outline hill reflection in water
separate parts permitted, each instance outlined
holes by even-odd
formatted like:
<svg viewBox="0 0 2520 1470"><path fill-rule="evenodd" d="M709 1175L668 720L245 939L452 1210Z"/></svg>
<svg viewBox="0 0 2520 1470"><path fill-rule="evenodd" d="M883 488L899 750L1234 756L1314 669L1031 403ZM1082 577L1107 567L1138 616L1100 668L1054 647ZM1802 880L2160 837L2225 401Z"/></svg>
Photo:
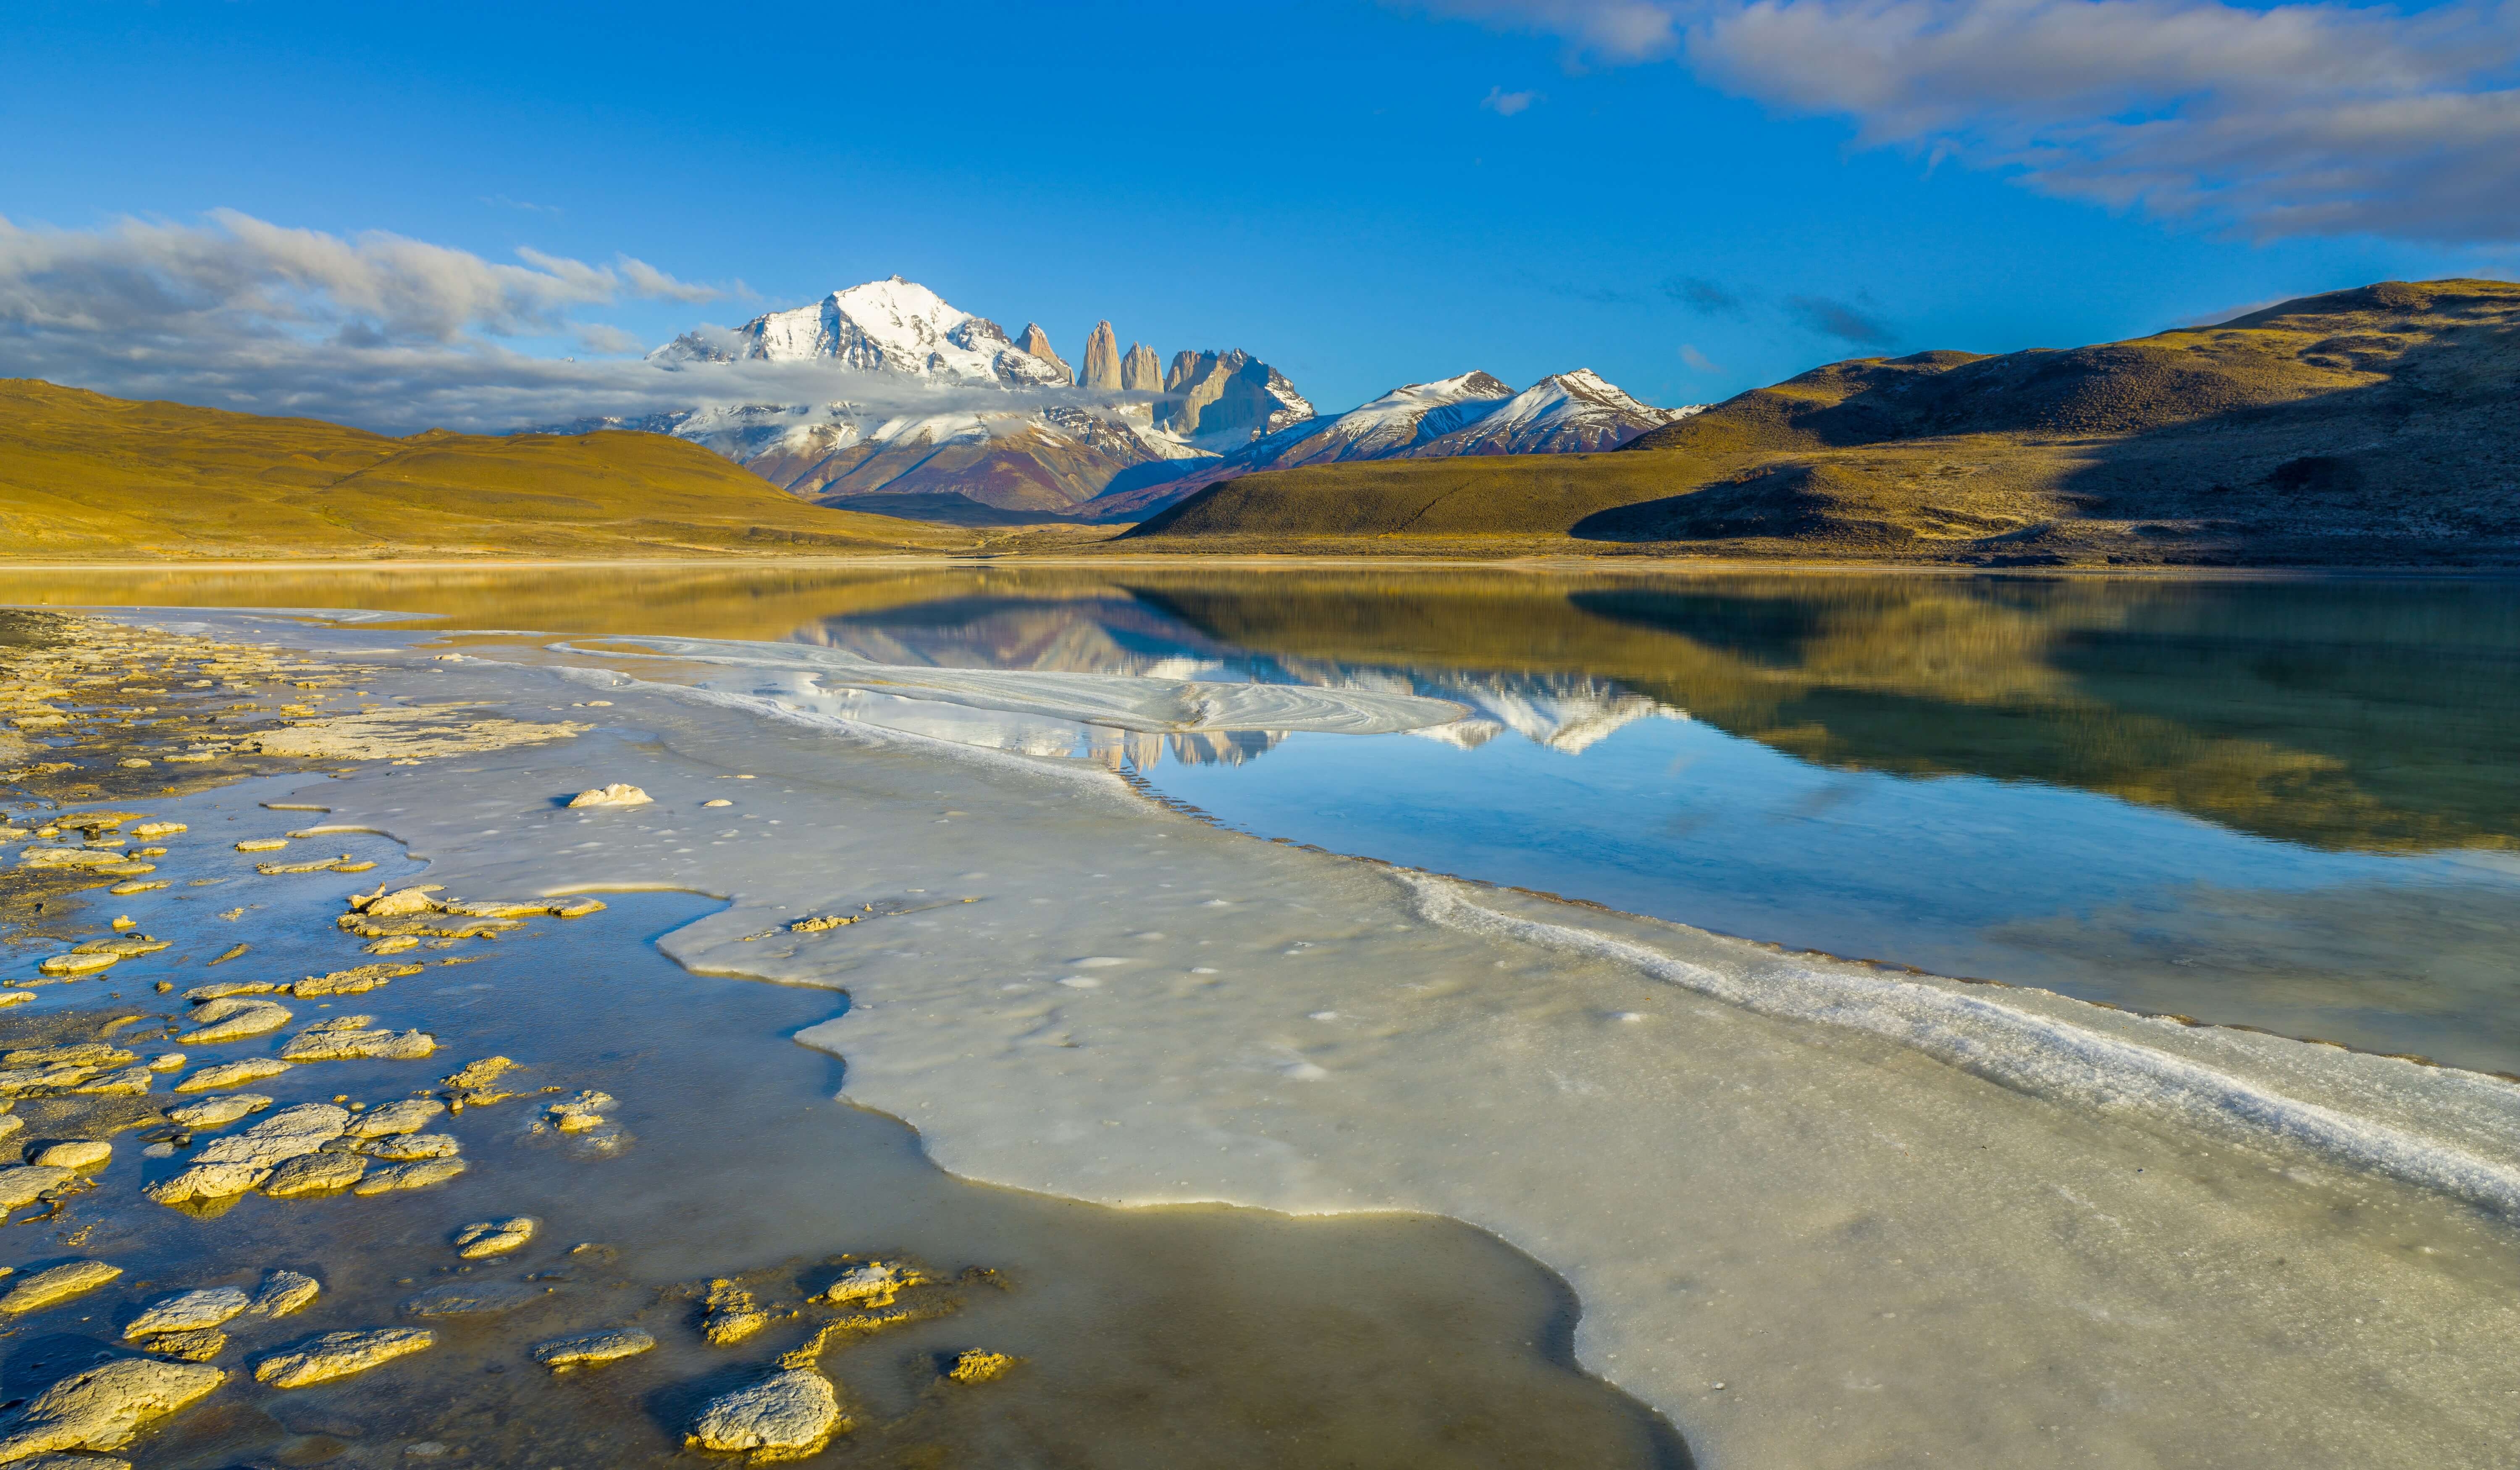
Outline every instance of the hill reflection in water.
<svg viewBox="0 0 2520 1470"><path fill-rule="evenodd" d="M1764 940L2065 989L2092 997L2520 1072L2520 582L2453 579L2178 580L1917 574L1564 573L1506 569L1229 570L1161 566L759 569L13 574L0 577L3 601L389 608L441 615L427 626L803 641L886 663L1369 687L1454 699L1472 712L1454 725L1389 737L1092 730L1078 749L1253 832L1567 894Z"/></svg>

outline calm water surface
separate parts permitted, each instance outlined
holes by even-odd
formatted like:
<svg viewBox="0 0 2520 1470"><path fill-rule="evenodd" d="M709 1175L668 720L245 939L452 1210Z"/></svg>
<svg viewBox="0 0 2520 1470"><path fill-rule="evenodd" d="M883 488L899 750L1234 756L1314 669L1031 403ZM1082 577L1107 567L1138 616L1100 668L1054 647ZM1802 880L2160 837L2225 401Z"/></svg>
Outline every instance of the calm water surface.
<svg viewBox="0 0 2520 1470"><path fill-rule="evenodd" d="M2497 1070L2520 1065L2520 582L2365 580L2178 582L1887 575L1561 575L1481 571L1337 574L1115 568L812 574L572 572L0 575L0 602L389 609L442 615L431 626L804 641L886 662L1362 685L1447 697L1470 712L1453 726L1394 736L1098 735L1094 755L1134 767L1157 789L1248 832L1557 893L1753 938Z"/></svg>

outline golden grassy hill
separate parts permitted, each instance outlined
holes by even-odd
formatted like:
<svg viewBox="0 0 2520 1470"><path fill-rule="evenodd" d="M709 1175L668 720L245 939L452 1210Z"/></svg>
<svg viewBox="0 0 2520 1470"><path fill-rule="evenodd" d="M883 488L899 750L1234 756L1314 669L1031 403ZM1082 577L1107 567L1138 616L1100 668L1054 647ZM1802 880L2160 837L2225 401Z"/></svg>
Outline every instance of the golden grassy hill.
<svg viewBox="0 0 2520 1470"><path fill-rule="evenodd" d="M1732 399L1606 454L1353 463L1259 474L1216 485L1148 521L1114 549L1210 552L1614 553L2014 565L2273 564L2506 564L2520 560L2520 283L2455 280L2385 284L2295 300L2224 323L2090 347L1986 356L1949 350L1835 363Z"/></svg>
<svg viewBox="0 0 2520 1470"><path fill-rule="evenodd" d="M402 439L310 419L265 417L161 402L134 402L32 380L0 380L0 544L9 558L639 557L966 549L976 541L964 529L811 506L697 445L651 433L487 436L433 431Z"/></svg>

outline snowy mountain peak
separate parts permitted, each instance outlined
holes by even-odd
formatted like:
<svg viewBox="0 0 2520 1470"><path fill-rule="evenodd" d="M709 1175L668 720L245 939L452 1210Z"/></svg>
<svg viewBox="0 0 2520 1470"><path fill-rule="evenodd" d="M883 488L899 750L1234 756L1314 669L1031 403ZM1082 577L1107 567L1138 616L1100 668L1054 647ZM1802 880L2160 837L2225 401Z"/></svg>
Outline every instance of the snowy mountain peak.
<svg viewBox="0 0 2520 1470"><path fill-rule="evenodd" d="M1012 388L1055 385L1068 381L1062 364L1037 357L1012 344L998 323L955 308L927 288L897 276L837 291L812 305L766 313L715 341L690 333L653 355L696 362L751 359L775 361L828 360L858 371L944 382Z"/></svg>

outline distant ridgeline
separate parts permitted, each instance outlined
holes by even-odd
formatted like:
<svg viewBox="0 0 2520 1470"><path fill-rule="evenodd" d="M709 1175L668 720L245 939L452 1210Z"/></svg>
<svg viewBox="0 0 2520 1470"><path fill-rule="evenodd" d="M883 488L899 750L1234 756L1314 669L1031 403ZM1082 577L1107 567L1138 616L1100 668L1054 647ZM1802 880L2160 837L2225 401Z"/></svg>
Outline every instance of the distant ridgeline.
<svg viewBox="0 0 2520 1470"><path fill-rule="evenodd" d="M1611 453L1310 465L1218 483L1148 520L1115 550L1646 554L1989 565L2507 565L2520 560L2520 284L2476 280L2382 284L2295 300L2221 323L2102 345L1989 356L1949 350L1837 362L1650 430Z"/></svg>
<svg viewBox="0 0 2520 1470"><path fill-rule="evenodd" d="M1260 469L1359 458L1553 452L1613 447L1688 412L1644 406L1587 371L1549 377L1520 393L1484 372L1404 389L1327 421L1282 373L1240 349L1176 351L1167 366L1143 343L1122 351L1107 320L1089 334L1079 371L1060 355L1037 323L1011 338L998 323L957 309L923 287L895 277L839 291L810 306L768 313L729 333L690 333L650 355L659 363L825 362L871 376L870 392L898 385L904 400L731 407L582 420L542 432L634 429L668 434L709 446L773 482L823 504L976 525L1051 520L1132 521L1220 481Z"/></svg>
<svg viewBox="0 0 2520 1470"><path fill-rule="evenodd" d="M960 549L974 543L970 533L914 522L834 511L800 501L702 449L665 436L634 435L482 436L431 431L402 439L310 419L265 417L163 402L135 402L31 380L0 380L0 554L15 558L206 557L262 559L396 556L668 557Z"/></svg>

